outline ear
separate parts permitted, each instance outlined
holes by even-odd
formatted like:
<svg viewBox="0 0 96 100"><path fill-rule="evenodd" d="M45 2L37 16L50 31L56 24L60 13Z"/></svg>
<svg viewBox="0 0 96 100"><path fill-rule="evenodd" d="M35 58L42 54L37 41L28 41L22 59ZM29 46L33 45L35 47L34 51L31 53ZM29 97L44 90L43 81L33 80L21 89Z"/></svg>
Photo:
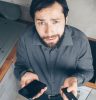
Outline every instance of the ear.
<svg viewBox="0 0 96 100"><path fill-rule="evenodd" d="M66 18L66 25L68 22L68 15Z"/></svg>

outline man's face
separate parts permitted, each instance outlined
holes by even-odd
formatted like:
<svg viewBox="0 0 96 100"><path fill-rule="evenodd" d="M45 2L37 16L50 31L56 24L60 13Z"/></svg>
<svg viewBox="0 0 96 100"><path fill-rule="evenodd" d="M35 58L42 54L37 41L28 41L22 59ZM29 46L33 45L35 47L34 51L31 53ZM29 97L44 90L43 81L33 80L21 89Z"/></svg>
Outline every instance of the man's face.
<svg viewBox="0 0 96 100"><path fill-rule="evenodd" d="M41 9L40 11L36 11L35 16L35 23L36 29L39 35L48 46L51 47L55 46L63 34L64 32L65 22L65 18L63 13L63 9L61 5L59 3L55 2L53 5L46 8Z"/></svg>

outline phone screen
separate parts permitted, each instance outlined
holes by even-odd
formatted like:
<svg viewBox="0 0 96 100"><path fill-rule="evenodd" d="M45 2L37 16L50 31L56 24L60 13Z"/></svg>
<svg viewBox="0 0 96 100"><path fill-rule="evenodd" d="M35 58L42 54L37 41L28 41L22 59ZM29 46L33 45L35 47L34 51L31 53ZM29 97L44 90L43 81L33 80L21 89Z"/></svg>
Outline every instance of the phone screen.
<svg viewBox="0 0 96 100"><path fill-rule="evenodd" d="M43 83L37 80L35 80L33 81L24 87L22 88L18 91L19 93L20 94L25 97L29 99L30 98L32 98L40 92L42 88L43 89L45 86L46 88L46 84Z"/></svg>

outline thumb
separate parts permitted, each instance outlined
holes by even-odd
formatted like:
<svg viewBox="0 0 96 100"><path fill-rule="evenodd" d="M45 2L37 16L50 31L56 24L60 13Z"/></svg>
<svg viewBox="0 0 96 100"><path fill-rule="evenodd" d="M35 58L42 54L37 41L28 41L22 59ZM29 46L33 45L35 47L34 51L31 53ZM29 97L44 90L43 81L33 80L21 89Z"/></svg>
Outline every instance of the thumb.
<svg viewBox="0 0 96 100"><path fill-rule="evenodd" d="M72 92L76 97L77 95L77 89L75 88L74 90L74 87L70 86L72 87L68 87L67 90L67 92Z"/></svg>
<svg viewBox="0 0 96 100"><path fill-rule="evenodd" d="M72 92L74 88L72 86L67 88L67 92Z"/></svg>
<svg viewBox="0 0 96 100"><path fill-rule="evenodd" d="M25 82L21 82L20 84L21 88L25 87Z"/></svg>

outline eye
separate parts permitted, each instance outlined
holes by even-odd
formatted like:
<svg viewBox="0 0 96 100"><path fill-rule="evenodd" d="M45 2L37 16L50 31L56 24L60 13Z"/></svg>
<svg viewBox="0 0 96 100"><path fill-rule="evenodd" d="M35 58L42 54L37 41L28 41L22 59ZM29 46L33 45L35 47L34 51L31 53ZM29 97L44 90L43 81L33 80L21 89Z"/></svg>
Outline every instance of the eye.
<svg viewBox="0 0 96 100"><path fill-rule="evenodd" d="M43 25L47 24L43 21L41 21L37 23L39 24L37 25Z"/></svg>
<svg viewBox="0 0 96 100"><path fill-rule="evenodd" d="M55 20L54 19L53 24L56 24L60 22L56 20Z"/></svg>

